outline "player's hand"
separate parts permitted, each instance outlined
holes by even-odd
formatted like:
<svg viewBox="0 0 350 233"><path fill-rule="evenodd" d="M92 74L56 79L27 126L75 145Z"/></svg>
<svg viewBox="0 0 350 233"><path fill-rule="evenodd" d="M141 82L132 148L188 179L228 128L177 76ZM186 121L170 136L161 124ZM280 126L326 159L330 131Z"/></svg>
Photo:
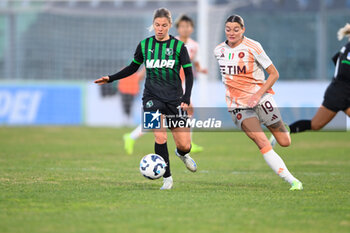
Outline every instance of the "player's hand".
<svg viewBox="0 0 350 233"><path fill-rule="evenodd" d="M189 104L189 105L186 103L182 102L180 106L184 111L186 111L188 116L191 117L193 116L193 108L192 104Z"/></svg>
<svg viewBox="0 0 350 233"><path fill-rule="evenodd" d="M252 95L248 101L248 107L250 108L254 108L259 102L261 98L261 95L257 93L256 93Z"/></svg>
<svg viewBox="0 0 350 233"><path fill-rule="evenodd" d="M94 81L94 83L101 85L108 83L109 79L109 76L104 76Z"/></svg>
<svg viewBox="0 0 350 233"><path fill-rule="evenodd" d="M202 70L202 68L198 70L199 73L208 74L208 70L204 68Z"/></svg>

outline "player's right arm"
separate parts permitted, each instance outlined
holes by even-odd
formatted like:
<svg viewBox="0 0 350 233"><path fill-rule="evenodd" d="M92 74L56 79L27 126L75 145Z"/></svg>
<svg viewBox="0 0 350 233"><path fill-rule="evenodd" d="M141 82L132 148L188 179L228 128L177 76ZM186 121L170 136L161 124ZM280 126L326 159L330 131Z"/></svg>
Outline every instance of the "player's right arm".
<svg viewBox="0 0 350 233"><path fill-rule="evenodd" d="M133 61L131 62L129 66L126 67L117 73L112 75L106 76L104 76L94 81L94 83L101 85L104 84L112 82L116 80L122 79L128 77L136 72L140 66L143 62L143 56L141 48L141 43L139 43L135 52Z"/></svg>
<svg viewBox="0 0 350 233"><path fill-rule="evenodd" d="M197 72L205 74L209 73L207 72L209 71L205 68L202 68L197 58L199 47L198 43L192 40L194 44L193 47L194 47L192 51L192 54L188 54L190 55L190 58L194 65Z"/></svg>

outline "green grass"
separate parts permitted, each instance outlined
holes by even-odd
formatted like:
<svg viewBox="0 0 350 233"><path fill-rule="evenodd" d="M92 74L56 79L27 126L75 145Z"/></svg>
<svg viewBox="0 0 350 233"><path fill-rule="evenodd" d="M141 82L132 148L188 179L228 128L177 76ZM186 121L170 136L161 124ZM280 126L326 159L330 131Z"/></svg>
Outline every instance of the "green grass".
<svg viewBox="0 0 350 233"><path fill-rule="evenodd" d="M300 192L289 192L289 185L272 172L263 159L255 145L243 133L196 133L193 137L196 143L205 147L205 152L193 156L200 169L194 174L187 171L182 163L173 153L174 145L169 134L169 147L174 184L174 190L160 192L161 180L151 181L142 177L138 170L139 161L143 155L153 152L153 136L149 134L137 141L134 155L130 156L125 155L121 138L126 129L58 127L24 128L11 128L1 127L0 132L0 232L134 232L192 232L279 232L350 232L350 133L339 132L304 133L292 136L293 144L288 148L277 147L276 151L282 156L290 171L304 183L304 190Z"/></svg>

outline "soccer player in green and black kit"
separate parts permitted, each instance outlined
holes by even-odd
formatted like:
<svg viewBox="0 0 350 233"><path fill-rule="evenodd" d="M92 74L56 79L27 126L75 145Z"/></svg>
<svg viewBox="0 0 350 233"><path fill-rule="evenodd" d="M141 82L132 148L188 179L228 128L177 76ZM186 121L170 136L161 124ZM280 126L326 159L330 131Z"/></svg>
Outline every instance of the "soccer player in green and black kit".
<svg viewBox="0 0 350 233"><path fill-rule="evenodd" d="M290 133L298 133L303 132L307 130L311 130L316 131L321 129L329 123L336 115L339 111L343 111L346 115L350 117L350 42L348 43L342 47L340 51L333 56L333 61L335 65L335 72L332 81L326 90L324 94L324 99L322 104L312 119L306 119L297 121L289 125ZM348 37L350 41L350 25L348 22L346 25L338 30L338 39L341 40L345 37ZM272 135L270 141L272 146L276 145L276 140Z"/></svg>
<svg viewBox="0 0 350 233"><path fill-rule="evenodd" d="M146 79L143 97L143 105L144 111L159 111L162 115L162 119L166 115L174 115L178 116L179 108L186 110L190 104L190 99L193 82L192 64L187 51L183 43L167 33L172 25L171 12L163 7L155 11L152 26L155 31L155 35L141 41L137 47L133 60L130 65L119 72L113 75L101 77L100 79L95 80L95 83L104 84L127 77L136 72L142 63L145 63L146 73ZM195 172L197 168L195 161L190 157L189 153L191 149L191 141L189 128L170 128L176 145L176 154L185 164L190 171ZM162 127L161 129L154 129L155 143L155 153L163 157L167 164L167 168L163 178L163 185L160 189L171 189L173 185L173 181L170 170L169 156L167 146L167 134L166 129ZM185 82L186 88L185 93L183 93L179 72L182 65L186 78Z"/></svg>

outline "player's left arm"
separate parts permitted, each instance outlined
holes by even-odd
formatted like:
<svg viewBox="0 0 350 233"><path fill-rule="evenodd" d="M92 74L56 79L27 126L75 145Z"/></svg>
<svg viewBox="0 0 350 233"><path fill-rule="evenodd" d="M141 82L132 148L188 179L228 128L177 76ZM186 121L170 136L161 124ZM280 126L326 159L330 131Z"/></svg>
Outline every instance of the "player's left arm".
<svg viewBox="0 0 350 233"><path fill-rule="evenodd" d="M209 73L207 72L209 71L205 68L202 68L202 67L198 61L194 61L194 64L197 72L205 74Z"/></svg>
<svg viewBox="0 0 350 233"><path fill-rule="evenodd" d="M191 59L191 60L195 67L196 71L200 73L207 74L208 72L208 70L207 69L202 67L200 64L200 63L197 58L198 58L198 53L199 47L197 43L194 49L193 56Z"/></svg>
<svg viewBox="0 0 350 233"><path fill-rule="evenodd" d="M261 87L257 93L261 96L265 93L272 87L279 77L279 73L275 66L272 64L264 70L266 70L266 71L269 75L266 81L262 87Z"/></svg>
<svg viewBox="0 0 350 233"><path fill-rule="evenodd" d="M180 60L180 65L183 67L185 75L185 92L182 98L182 102L181 106L186 108L185 104L188 105L190 105L190 99L192 90L193 82L193 77L192 64L188 54L188 52L184 45L182 45L182 47L180 51L179 62Z"/></svg>
<svg viewBox="0 0 350 233"><path fill-rule="evenodd" d="M253 53L258 63L265 69L269 76L268 77L266 81L262 86L248 101L248 107L255 107L259 102L262 96L272 87L279 77L279 73L275 66L273 64L269 57L267 55L262 48L260 44L257 45L260 47L260 50Z"/></svg>
<svg viewBox="0 0 350 233"><path fill-rule="evenodd" d="M262 96L272 87L279 77L279 73L276 68L272 63L270 66L265 69L269 75L266 81L258 91L252 96L248 102L248 107L255 107L259 102Z"/></svg>

